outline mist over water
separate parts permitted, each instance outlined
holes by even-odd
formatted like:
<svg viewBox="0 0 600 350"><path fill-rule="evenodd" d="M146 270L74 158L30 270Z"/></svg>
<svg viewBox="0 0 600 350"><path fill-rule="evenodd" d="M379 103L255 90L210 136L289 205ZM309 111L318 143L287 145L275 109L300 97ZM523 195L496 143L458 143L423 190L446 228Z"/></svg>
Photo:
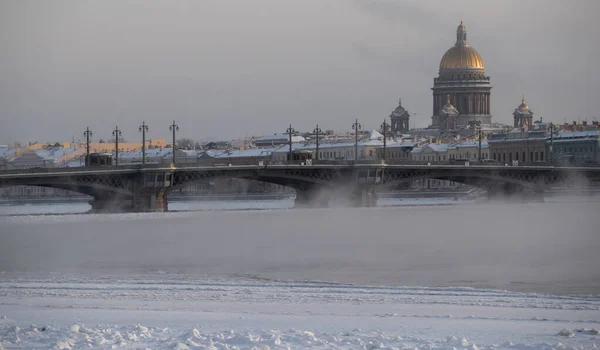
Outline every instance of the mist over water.
<svg viewBox="0 0 600 350"><path fill-rule="evenodd" d="M170 274L193 278L208 276L231 277L239 276L288 281L320 280L333 282L384 285L442 286L464 286L566 294L600 294L600 246L598 222L600 202L576 202L517 204L488 203L430 207L414 207L183 212L173 213L36 216L0 217L0 269L5 277L23 274L45 274L49 273L117 276L121 278L141 274Z"/></svg>

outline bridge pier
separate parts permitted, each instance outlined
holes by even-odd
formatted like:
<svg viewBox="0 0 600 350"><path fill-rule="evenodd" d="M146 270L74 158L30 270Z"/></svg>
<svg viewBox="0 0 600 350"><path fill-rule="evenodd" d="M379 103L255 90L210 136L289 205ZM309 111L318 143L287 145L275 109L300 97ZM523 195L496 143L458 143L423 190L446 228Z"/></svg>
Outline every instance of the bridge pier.
<svg viewBox="0 0 600 350"><path fill-rule="evenodd" d="M92 208L89 211L89 213L118 213L127 212L131 211L131 200L115 197L113 198L96 198L88 202Z"/></svg>
<svg viewBox="0 0 600 350"><path fill-rule="evenodd" d="M161 212L168 211L168 203L166 194L167 188L158 188L160 189L145 190L138 194L134 195L134 199L132 201L131 211L136 212Z"/></svg>
<svg viewBox="0 0 600 350"><path fill-rule="evenodd" d="M296 197L294 203L294 208L324 208L328 207L329 202L329 198L326 194L314 189L308 190L300 190L296 189Z"/></svg>
<svg viewBox="0 0 600 350"><path fill-rule="evenodd" d="M354 207L375 207L377 204L377 199L374 186L361 186L354 191L352 200Z"/></svg>
<svg viewBox="0 0 600 350"><path fill-rule="evenodd" d="M506 200L522 202L544 202L544 193L543 188L537 187L532 190L527 190L523 188L523 186L516 185L514 184L506 183L504 184L488 186L487 197L488 200Z"/></svg>

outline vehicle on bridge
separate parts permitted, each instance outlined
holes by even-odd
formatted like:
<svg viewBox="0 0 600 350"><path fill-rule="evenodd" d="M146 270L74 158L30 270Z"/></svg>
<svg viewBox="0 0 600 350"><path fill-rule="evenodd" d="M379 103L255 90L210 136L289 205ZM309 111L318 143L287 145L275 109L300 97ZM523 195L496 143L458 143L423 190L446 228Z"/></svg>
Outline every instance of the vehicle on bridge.
<svg viewBox="0 0 600 350"><path fill-rule="evenodd" d="M85 164L87 166L109 166L113 165L113 158L112 154L108 153L90 153L89 157L90 158L86 157Z"/></svg>

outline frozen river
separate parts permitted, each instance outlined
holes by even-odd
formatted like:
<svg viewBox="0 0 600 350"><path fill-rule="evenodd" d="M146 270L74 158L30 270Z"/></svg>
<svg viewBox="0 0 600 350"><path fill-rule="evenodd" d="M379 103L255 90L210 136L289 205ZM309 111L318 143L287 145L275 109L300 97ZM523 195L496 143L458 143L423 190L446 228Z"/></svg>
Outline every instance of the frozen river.
<svg viewBox="0 0 600 350"><path fill-rule="evenodd" d="M180 212L131 214L58 214L87 210L79 204L43 206L4 207L0 217L0 349L67 348L274 349L301 348L328 349L384 348L397 349L591 349L600 344L600 253L598 218L600 202L571 201L537 204L468 203L444 206L414 206L344 209L290 209L292 201L263 201L255 203L181 203ZM211 209L264 209L235 211L206 210ZM55 213L59 215L27 215L36 212Z"/></svg>
<svg viewBox="0 0 600 350"><path fill-rule="evenodd" d="M271 280L299 281L312 280L364 284L443 287L462 286L564 294L600 294L600 247L598 217L600 202L563 202L539 204L466 204L453 206L370 208L354 209L217 211L127 214L24 216L0 216L0 270L6 273L43 272L120 275L157 273L184 274L188 276L250 276ZM260 201L254 207L262 209L291 207L292 201ZM226 206L204 202L196 206L212 206L218 209L244 207L239 203ZM192 203L180 203L190 209L199 209Z"/></svg>

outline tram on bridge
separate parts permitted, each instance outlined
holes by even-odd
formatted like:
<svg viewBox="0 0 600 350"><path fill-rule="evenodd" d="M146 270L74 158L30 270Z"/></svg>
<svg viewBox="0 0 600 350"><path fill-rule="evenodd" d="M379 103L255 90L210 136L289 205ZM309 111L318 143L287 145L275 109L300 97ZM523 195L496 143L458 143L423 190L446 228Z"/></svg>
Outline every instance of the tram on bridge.
<svg viewBox="0 0 600 350"><path fill-rule="evenodd" d="M86 167L89 166L109 166L113 165L113 158L112 154L108 153L90 153L89 157L85 157L85 163Z"/></svg>

